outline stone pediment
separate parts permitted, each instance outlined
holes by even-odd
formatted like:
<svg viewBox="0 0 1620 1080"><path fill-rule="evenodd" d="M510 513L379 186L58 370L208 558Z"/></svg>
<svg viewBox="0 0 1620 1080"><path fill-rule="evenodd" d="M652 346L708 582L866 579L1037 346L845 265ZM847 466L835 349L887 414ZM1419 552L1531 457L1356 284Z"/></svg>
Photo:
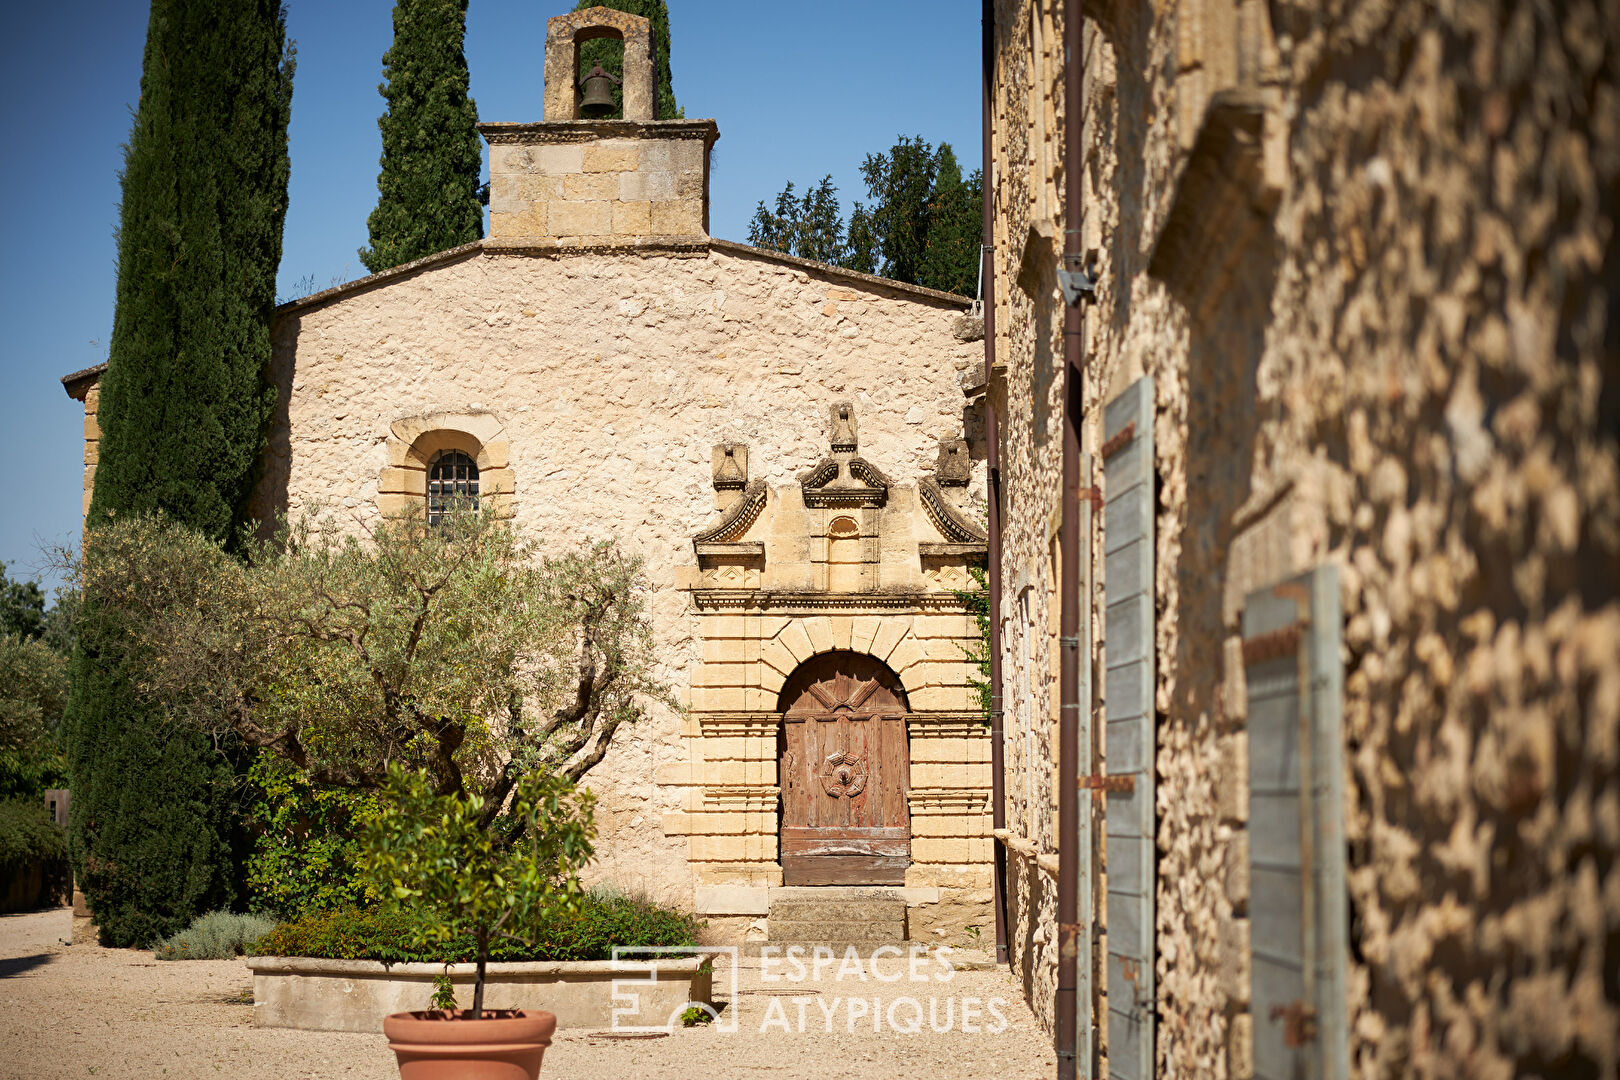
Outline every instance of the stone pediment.
<svg viewBox="0 0 1620 1080"><path fill-rule="evenodd" d="M970 545L982 550L987 543L987 533L972 519L947 501L940 487L934 480L925 478L918 483L919 498L930 521L949 545Z"/></svg>
<svg viewBox="0 0 1620 1080"><path fill-rule="evenodd" d="M764 480L756 479L747 483L740 496L728 506L715 523L694 536L694 543L700 554L716 554L737 544L757 520L766 505L769 490Z"/></svg>
<svg viewBox="0 0 1620 1080"><path fill-rule="evenodd" d="M815 508L883 507L887 502L890 483L882 473L868 462L852 453L840 452L826 459L800 477L801 489L805 506Z"/></svg>
<svg viewBox="0 0 1620 1080"><path fill-rule="evenodd" d="M800 477L803 500L806 508L848 508L881 507L887 504L890 482L877 468L858 456L858 429L853 403L841 400L831 407L830 455Z"/></svg>
<svg viewBox="0 0 1620 1080"><path fill-rule="evenodd" d="M856 415L851 402L833 404L826 456L796 477L797 485L773 491L763 478L750 476L750 448L743 443L723 442L712 448L712 482L720 512L691 537L696 566L682 574L697 610L711 610L731 604L799 605L816 596L838 604L898 603L915 608L918 596L940 594L955 603L954 591L972 586L972 566L986 561L986 531L972 512L956 504L972 477L971 446L962 438L940 440L935 475L900 484L860 455Z"/></svg>

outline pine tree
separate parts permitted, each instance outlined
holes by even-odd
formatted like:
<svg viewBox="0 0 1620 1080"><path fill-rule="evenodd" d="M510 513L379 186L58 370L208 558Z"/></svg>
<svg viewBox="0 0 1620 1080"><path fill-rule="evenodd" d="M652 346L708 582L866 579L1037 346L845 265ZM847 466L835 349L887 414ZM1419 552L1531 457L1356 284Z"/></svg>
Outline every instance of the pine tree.
<svg viewBox="0 0 1620 1080"><path fill-rule="evenodd" d="M749 244L832 265L842 265L846 254L836 188L829 174L801 198L794 197L794 184L789 182L777 197L774 213L761 201L750 224Z"/></svg>
<svg viewBox="0 0 1620 1080"><path fill-rule="evenodd" d="M368 219L370 246L359 251L361 260L373 273L482 238L483 212L479 195L482 152L464 47L468 0L398 0L393 11L394 39L383 58L385 82L378 87L388 106L378 123L382 133L378 203Z"/></svg>
<svg viewBox="0 0 1620 1080"><path fill-rule="evenodd" d="M871 220L883 276L909 283L917 283L926 248L930 217L930 204L936 169L936 157L931 146L919 136L908 138L901 136L889 152L867 155L861 167L872 203Z"/></svg>
<svg viewBox="0 0 1620 1080"><path fill-rule="evenodd" d="M800 224L797 254L803 258L832 265L839 265L844 257L843 228L836 188L832 182L831 176L827 174L814 189L806 193L800 207Z"/></svg>
<svg viewBox="0 0 1620 1080"><path fill-rule="evenodd" d="M876 274L878 270L878 254L879 242L874 229L872 214L865 205L857 201L852 209L847 228L845 254L842 264L845 268L868 274Z"/></svg>
<svg viewBox="0 0 1620 1080"><path fill-rule="evenodd" d="M982 197L977 169L965 182L952 147L942 143L936 151L920 137L900 137L889 152L867 155L861 167L872 203L855 202L846 225L841 221L836 191L830 175L799 199L791 182L777 197L774 213L761 200L750 226L749 243L861 272L970 296L975 294L980 254Z"/></svg>
<svg viewBox="0 0 1620 1080"><path fill-rule="evenodd" d="M934 183L928 205L929 219L924 252L916 283L928 287L970 296L976 293L982 238L982 195L978 169L964 183L956 156L949 144L941 144L936 157Z"/></svg>
<svg viewBox="0 0 1620 1080"><path fill-rule="evenodd" d="M668 8L665 0L577 0L575 11L600 6L647 18L650 23L654 71L654 120L680 119L684 114L677 105L673 92L670 53L671 45ZM623 43L617 39L599 38L584 42L580 49L579 74L582 79L598 63L617 79L623 79ZM614 118L622 118L622 88L614 86Z"/></svg>
<svg viewBox="0 0 1620 1080"><path fill-rule="evenodd" d="M268 380L270 334L289 178L287 134L294 63L280 0L152 0L141 90L123 169L114 324L100 402L101 452L87 530L117 515L163 512L224 543L239 536L276 395ZM134 693L140 670L125 650L115 610L82 611L65 733L73 793L72 844L75 867L107 945L141 944L182 927L199 911L229 904L235 896L233 804L236 782L231 761L206 739L178 731Z"/></svg>

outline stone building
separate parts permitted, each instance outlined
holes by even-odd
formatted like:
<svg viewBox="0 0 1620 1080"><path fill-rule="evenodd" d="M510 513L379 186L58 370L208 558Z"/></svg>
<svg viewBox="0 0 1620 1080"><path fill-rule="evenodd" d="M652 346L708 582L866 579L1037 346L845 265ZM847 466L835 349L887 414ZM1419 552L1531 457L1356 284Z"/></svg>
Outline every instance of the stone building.
<svg viewBox="0 0 1620 1080"><path fill-rule="evenodd" d="M993 548L1005 777L1008 949L1014 969L1081 1076L1617 1076L1620 1057L1620 254L1620 8L1612 0L1415 2L988 0L986 65L993 238L987 377L970 385L994 409ZM1063 441L1071 421L1079 447L1066 489ZM1066 685L1063 650L1081 655ZM1077 907L1058 911L1065 880Z"/></svg>
<svg viewBox="0 0 1620 1080"><path fill-rule="evenodd" d="M324 503L364 520L428 510L429 490L471 490L554 546L613 535L646 558L659 662L686 709L651 707L643 722L621 730L586 782L599 796L597 878L696 910L720 939L760 938L782 885L888 885L896 932L931 941L961 939L989 919L988 737L965 653L980 636L958 593L984 555L982 420L959 386L981 347L959 332L967 300L711 238L708 229L708 162L718 131L714 120L652 120L652 52L647 20L598 7L549 20L544 123L489 123L491 193L489 238L280 306L274 322L274 377L281 392L255 508L262 517ZM605 35L625 41L624 119L578 119L578 43ZM86 506L96 461L96 368L63 380L86 407ZM797 933L837 935L840 926L798 926Z"/></svg>

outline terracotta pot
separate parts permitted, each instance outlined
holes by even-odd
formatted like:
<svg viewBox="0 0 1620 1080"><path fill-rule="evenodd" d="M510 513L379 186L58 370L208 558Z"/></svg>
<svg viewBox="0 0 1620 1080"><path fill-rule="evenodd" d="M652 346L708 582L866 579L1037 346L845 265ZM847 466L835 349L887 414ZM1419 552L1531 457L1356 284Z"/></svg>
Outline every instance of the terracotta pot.
<svg viewBox="0 0 1620 1080"><path fill-rule="evenodd" d="M477 1020L466 1019L464 1014L441 1010L398 1013L385 1017L384 1030L397 1059L402 1080L536 1080L542 1059L556 1028L556 1015L549 1012L501 1010L498 1015Z"/></svg>

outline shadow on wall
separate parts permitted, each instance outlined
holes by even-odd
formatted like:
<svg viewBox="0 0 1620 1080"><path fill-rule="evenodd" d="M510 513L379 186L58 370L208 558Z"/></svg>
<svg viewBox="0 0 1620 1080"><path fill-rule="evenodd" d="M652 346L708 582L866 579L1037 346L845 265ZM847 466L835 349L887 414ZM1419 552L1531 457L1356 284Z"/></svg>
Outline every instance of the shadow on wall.
<svg viewBox="0 0 1620 1080"><path fill-rule="evenodd" d="M1145 191L1147 119L1154 111L1147 75L1152 17L1136 5L1118 5L1110 40L1116 53L1114 94L1116 109L1099 107L1090 121L1098 128L1092 138L1096 145L1115 145L1114 167L1111 181L1092 176L1092 191L1111 193L1118 201L1108 257L1112 304L1108 317L1116 331L1123 333L1130 325L1135 282L1144 267L1148 245L1144 242L1142 196ZM1098 157L1088 158L1088 171L1096 169Z"/></svg>
<svg viewBox="0 0 1620 1080"><path fill-rule="evenodd" d="M1189 343L1185 464L1187 486L1181 554L1177 569L1180 602L1177 664L1178 710L1183 716L1214 715L1221 668L1222 643L1231 629L1225 623L1224 604L1229 555L1237 527L1234 518L1251 496L1251 473L1259 424L1257 373L1268 327L1278 265L1276 234L1269 228L1256 228L1239 256L1227 268L1223 288L1203 301L1192 317Z"/></svg>
<svg viewBox="0 0 1620 1080"><path fill-rule="evenodd" d="M251 500L250 512L256 523L256 534L262 540L272 540L276 529L278 513L286 510L288 505L291 459L290 399L297 358L299 318L287 316L275 325L275 336L288 347L274 347L270 370L270 379L276 395L266 435L266 444L259 461L259 473Z"/></svg>

